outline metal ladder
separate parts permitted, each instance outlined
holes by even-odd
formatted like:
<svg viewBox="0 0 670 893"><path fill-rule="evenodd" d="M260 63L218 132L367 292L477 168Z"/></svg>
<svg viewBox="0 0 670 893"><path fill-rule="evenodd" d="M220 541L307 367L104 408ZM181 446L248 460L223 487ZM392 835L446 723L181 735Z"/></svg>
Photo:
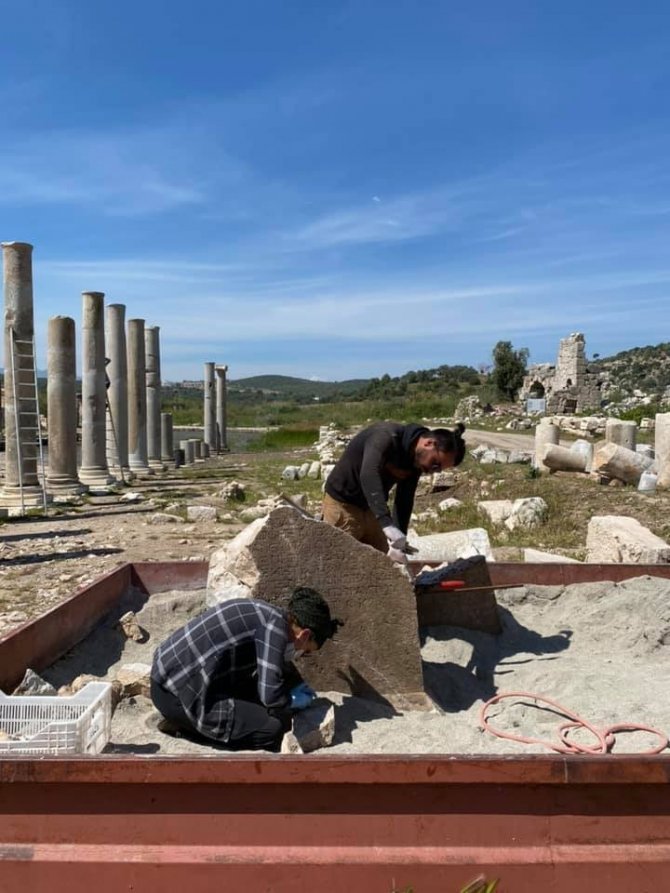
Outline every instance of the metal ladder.
<svg viewBox="0 0 670 893"><path fill-rule="evenodd" d="M47 514L47 497L43 447L40 424L37 375L34 336L29 339L17 339L15 329L10 326L10 346L15 422L15 429L21 509L25 513L24 491L25 461L34 461L37 457L30 454L36 446L39 459L39 473L37 477L41 487L43 506L43 512Z"/></svg>
<svg viewBox="0 0 670 893"><path fill-rule="evenodd" d="M107 432L106 441L107 459L109 470L113 475L117 474L124 485L126 482L123 469L121 465L120 457L119 442L110 402L106 392L106 414ZM111 450L109 435L111 432ZM110 456L111 454L112 462L110 462Z"/></svg>

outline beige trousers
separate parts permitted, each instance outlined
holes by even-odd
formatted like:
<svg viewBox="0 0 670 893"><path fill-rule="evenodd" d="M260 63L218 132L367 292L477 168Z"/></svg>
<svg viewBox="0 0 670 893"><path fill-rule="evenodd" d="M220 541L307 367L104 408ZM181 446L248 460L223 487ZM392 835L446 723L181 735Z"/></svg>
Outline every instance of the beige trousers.
<svg viewBox="0 0 670 893"><path fill-rule="evenodd" d="M323 521L348 533L360 542L371 546L385 554L388 550L388 542L382 530L380 523L369 509L362 509L351 504L339 502L326 493L323 500Z"/></svg>

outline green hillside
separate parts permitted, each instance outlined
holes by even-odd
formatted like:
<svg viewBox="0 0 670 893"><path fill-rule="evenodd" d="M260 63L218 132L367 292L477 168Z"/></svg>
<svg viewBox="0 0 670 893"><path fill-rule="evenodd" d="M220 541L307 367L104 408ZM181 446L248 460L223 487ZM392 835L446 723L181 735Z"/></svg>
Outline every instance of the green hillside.
<svg viewBox="0 0 670 893"><path fill-rule="evenodd" d="M261 375L242 379L230 380L229 385L229 392L231 399L235 399L235 394L253 393L262 398L275 398L298 401L320 399L345 398L361 391L369 382L365 379L355 379L338 382L326 382L280 375Z"/></svg>

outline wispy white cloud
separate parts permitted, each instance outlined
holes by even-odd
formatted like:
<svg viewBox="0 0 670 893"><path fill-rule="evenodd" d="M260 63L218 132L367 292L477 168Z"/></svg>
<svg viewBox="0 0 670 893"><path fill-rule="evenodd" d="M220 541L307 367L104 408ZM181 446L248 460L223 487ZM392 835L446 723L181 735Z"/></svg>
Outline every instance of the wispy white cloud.
<svg viewBox="0 0 670 893"><path fill-rule="evenodd" d="M401 195L383 202L375 195L372 206L367 201L358 205L326 212L294 231L285 234L286 244L291 248L306 250L351 245L414 240L457 225L463 218L463 207L456 202L457 191L440 186L434 190L420 193Z"/></svg>
<svg viewBox="0 0 670 893"><path fill-rule="evenodd" d="M85 205L107 215L137 215L158 213L184 206L203 204L206 200L205 183L189 166L180 169L175 152L180 137L168 127L164 128L103 132L65 131L4 141L0 149L0 203L8 205Z"/></svg>

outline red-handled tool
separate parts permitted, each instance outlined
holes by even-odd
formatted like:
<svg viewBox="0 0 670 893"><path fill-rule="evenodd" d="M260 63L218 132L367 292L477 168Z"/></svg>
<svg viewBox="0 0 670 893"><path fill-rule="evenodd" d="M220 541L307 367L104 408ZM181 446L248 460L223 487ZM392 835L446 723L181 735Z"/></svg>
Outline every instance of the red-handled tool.
<svg viewBox="0 0 670 893"><path fill-rule="evenodd" d="M472 592L478 592L514 588L518 588L527 585L522 583L514 584L493 585L472 587L466 587L465 581L461 580L443 580L438 585L439 589L445 591L458 591L459 593Z"/></svg>

